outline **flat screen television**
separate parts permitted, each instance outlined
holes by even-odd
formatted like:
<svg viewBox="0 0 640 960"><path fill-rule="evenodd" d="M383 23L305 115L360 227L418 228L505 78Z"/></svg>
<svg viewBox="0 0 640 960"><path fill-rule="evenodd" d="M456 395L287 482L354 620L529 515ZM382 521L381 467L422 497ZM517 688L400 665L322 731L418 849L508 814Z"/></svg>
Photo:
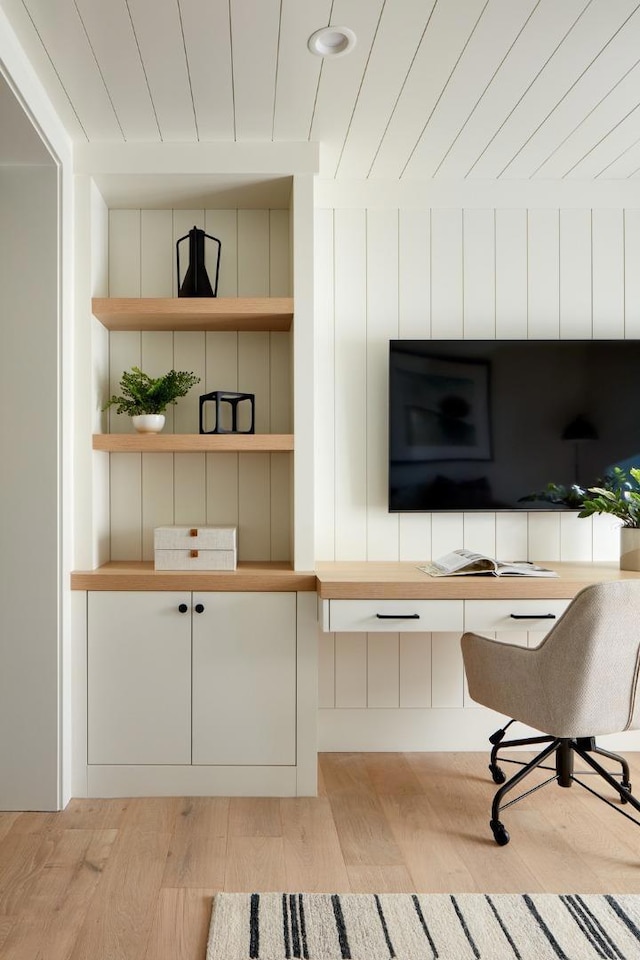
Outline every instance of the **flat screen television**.
<svg viewBox="0 0 640 960"><path fill-rule="evenodd" d="M391 340L390 345L389 407L389 511L400 512L535 510L563 509L540 500L522 499L544 489L548 483L591 485L617 465L627 469L640 463L640 340Z"/></svg>

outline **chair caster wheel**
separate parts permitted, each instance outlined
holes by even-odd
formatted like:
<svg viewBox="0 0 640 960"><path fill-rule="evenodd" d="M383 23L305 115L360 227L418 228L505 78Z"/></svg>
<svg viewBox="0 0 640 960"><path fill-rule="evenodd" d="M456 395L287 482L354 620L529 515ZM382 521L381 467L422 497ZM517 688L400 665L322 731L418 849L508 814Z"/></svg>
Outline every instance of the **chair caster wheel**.
<svg viewBox="0 0 640 960"><path fill-rule="evenodd" d="M620 785L622 790L630 794L632 793L632 786L631 782L626 782L622 781ZM626 804L628 802L625 796L621 795L620 799L622 804Z"/></svg>
<svg viewBox="0 0 640 960"><path fill-rule="evenodd" d="M494 764L489 764L489 770L492 776L493 781L497 784L501 784L505 782L506 776L504 772L498 765Z"/></svg>
<svg viewBox="0 0 640 960"><path fill-rule="evenodd" d="M496 842L499 846L504 846L510 842L510 835L500 820L490 820L490 826Z"/></svg>

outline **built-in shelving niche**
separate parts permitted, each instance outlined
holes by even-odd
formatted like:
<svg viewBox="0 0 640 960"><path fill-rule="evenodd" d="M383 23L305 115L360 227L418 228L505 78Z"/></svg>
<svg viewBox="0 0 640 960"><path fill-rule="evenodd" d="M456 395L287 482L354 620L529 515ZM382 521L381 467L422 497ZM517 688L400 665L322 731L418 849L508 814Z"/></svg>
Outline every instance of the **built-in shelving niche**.
<svg viewBox="0 0 640 960"><path fill-rule="evenodd" d="M294 306L291 297L159 298L93 298L92 311L109 333L109 394L116 392L122 371L138 364L145 370L188 369L200 376L200 384L167 413L167 423L161 435L134 434L128 417L110 413L107 419L108 432L93 434L93 449L109 453L111 561L147 562L153 559L153 528L170 523L226 523L238 525L239 559L251 562L292 562L291 509L293 433L292 418L291 332ZM215 389L242 390L256 394L256 434L200 435L193 432L199 420L198 395Z"/></svg>

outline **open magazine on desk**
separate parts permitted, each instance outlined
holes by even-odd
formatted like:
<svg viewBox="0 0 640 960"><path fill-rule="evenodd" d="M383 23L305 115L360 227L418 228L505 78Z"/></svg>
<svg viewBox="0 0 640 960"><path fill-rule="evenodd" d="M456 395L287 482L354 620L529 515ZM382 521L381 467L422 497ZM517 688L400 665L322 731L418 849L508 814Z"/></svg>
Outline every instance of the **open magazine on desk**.
<svg viewBox="0 0 640 960"><path fill-rule="evenodd" d="M557 572L548 568L542 567L528 561L501 561L488 556L461 548L423 565L418 565L418 568L433 577L481 574L497 576L551 577L558 577Z"/></svg>

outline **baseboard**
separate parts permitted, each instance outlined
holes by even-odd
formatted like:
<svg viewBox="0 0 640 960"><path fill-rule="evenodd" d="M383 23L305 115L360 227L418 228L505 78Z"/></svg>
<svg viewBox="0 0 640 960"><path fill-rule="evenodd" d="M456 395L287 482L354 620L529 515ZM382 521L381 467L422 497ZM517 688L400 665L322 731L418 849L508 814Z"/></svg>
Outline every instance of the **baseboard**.
<svg viewBox="0 0 640 960"><path fill-rule="evenodd" d="M260 767L137 765L125 766L90 765L87 769L88 796L94 798L154 796L252 796L293 797L297 795L296 767Z"/></svg>
<svg viewBox="0 0 640 960"><path fill-rule="evenodd" d="M488 746L488 737L506 721L504 716L484 708L380 709L319 709L318 734L319 750L323 752L339 752L486 751ZM629 731L624 733L598 737L598 744L614 751L640 751L640 731ZM517 736L535 736L540 732L518 724Z"/></svg>

